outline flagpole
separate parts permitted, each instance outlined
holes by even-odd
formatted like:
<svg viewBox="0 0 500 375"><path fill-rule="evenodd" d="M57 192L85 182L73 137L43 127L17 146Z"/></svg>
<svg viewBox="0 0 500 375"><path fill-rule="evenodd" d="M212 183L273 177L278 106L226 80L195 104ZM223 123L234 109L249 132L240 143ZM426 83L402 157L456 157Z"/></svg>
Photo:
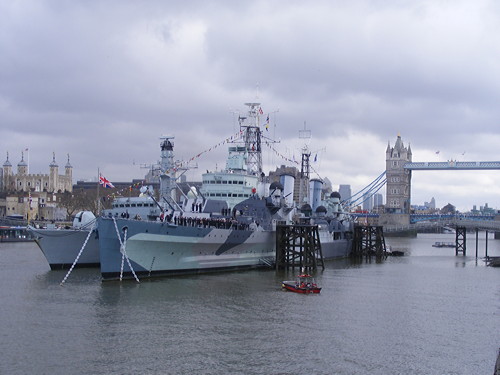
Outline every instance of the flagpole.
<svg viewBox="0 0 500 375"><path fill-rule="evenodd" d="M98 168L97 185L97 216L100 216L100 203L99 191L100 179L100 175L99 166Z"/></svg>
<svg viewBox="0 0 500 375"><path fill-rule="evenodd" d="M28 226L30 222L30 218L31 202L31 190L28 190L28 202L27 219L27 224Z"/></svg>

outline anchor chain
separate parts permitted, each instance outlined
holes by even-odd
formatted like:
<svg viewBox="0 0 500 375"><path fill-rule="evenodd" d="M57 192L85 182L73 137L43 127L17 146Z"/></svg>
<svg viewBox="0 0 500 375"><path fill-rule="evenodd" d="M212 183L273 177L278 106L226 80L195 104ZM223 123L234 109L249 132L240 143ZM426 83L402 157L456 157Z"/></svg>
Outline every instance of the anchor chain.
<svg viewBox="0 0 500 375"><path fill-rule="evenodd" d="M69 276L73 270L81 255L88 242L89 239L93 231L91 228L79 252L72 265L68 271L64 278L60 284L62 286L66 281Z"/></svg>
<svg viewBox="0 0 500 375"><path fill-rule="evenodd" d="M118 239L120 243L120 251L122 254L122 261L121 266L120 281L122 281L123 271L123 265L124 267L123 259L126 259L128 265L135 279L138 283L140 283L139 279L136 274L134 270L126 253L127 229L128 228L125 228L124 233L124 241L122 241L115 218L113 216L113 220Z"/></svg>

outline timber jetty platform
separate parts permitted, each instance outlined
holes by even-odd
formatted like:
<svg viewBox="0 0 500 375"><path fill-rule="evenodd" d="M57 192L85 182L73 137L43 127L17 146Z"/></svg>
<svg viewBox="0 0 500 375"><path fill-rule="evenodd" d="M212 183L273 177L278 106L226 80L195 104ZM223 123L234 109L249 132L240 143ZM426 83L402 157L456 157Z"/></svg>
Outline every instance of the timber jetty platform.
<svg viewBox="0 0 500 375"><path fill-rule="evenodd" d="M280 224L276 228L276 269L294 268L296 267L305 271L317 269L318 265L325 269L319 236L318 226L309 224L296 224L292 225Z"/></svg>
<svg viewBox="0 0 500 375"><path fill-rule="evenodd" d="M354 228L353 245L351 253L351 257L373 256L380 257L384 257L388 255L382 226L378 226L356 225Z"/></svg>

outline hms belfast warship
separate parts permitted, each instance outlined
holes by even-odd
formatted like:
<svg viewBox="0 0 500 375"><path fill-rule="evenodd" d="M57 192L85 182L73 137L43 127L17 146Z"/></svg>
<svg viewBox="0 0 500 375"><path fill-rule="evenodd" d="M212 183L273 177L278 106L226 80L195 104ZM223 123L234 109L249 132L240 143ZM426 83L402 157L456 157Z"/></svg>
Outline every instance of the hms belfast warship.
<svg viewBox="0 0 500 375"><path fill-rule="evenodd" d="M160 203L153 198L151 191L141 191L141 197L116 198L111 209L105 210L103 216L97 220L91 212L81 212L76 215L72 229L45 229L29 228L53 270L68 268L73 264L77 267L90 267L101 266L103 279L132 276L132 270L147 276L176 273L200 272L212 270L251 267L272 263L275 256L274 229L277 221L289 221L298 212L296 202L291 201L290 190L283 193L283 189L293 190L293 182L282 176L281 183L266 184L262 182L261 139L262 135L259 125L259 103L248 103L249 109L248 117L239 117L241 142L234 142L229 146L225 170L202 174L202 186L199 192L192 190L181 203L172 198L172 192L177 186L173 172L175 168L172 137L162 138L160 168L164 172L161 176ZM318 199L311 195L311 205L316 208L311 222L318 224L324 259L348 256L351 246L349 223L341 212L338 193L334 192L318 206L312 202ZM130 263L122 266L126 253ZM144 220L133 220L139 216ZM167 218L158 223L160 217Z"/></svg>
<svg viewBox="0 0 500 375"><path fill-rule="evenodd" d="M174 201L172 193L176 187L175 167L172 137L162 137L161 150L160 203L164 206L164 221L148 221L111 217L98 217L100 260L102 280L161 276L166 275L249 268L267 265L275 259L275 232L276 222L286 220L293 208L286 205L282 195L282 186L278 183L263 185L262 176L261 141L262 134L259 124L260 103L245 103L248 107L248 116L239 118L241 140L230 145L225 171L203 173L203 184L199 193L195 192L180 202ZM262 196L258 196L257 191L264 192Z"/></svg>

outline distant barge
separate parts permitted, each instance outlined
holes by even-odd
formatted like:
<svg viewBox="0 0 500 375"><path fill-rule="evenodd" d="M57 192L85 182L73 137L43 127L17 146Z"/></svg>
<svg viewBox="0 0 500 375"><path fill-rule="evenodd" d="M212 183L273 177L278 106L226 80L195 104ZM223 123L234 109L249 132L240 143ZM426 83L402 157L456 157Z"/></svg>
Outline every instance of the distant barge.
<svg viewBox="0 0 500 375"><path fill-rule="evenodd" d="M444 247L451 248L455 248L456 246L456 244L452 242L436 242L431 246L434 247L442 248Z"/></svg>
<svg viewBox="0 0 500 375"><path fill-rule="evenodd" d="M26 227L22 226L0 226L0 242L19 242L32 241L33 239L31 235L27 232Z"/></svg>

